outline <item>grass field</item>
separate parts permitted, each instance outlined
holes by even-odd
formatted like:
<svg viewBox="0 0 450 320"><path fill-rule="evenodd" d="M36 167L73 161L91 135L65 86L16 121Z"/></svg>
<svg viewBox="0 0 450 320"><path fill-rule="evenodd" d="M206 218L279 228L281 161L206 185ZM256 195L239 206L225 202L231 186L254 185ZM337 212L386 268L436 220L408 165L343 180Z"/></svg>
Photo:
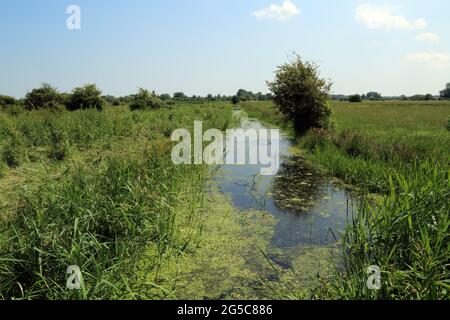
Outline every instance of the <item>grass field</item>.
<svg viewBox="0 0 450 320"><path fill-rule="evenodd" d="M450 115L450 102L409 102L385 101L354 104L343 102L333 102L334 112L333 118L335 126L334 130L313 130L298 140L312 162L349 184L359 187L363 193L375 193L379 195L378 200L366 200L361 204L359 214L348 228L343 238L344 270L339 269L324 290L324 295L329 298L384 299L430 299L447 298L450 287L450 234L449 230L450 194L449 166L450 132L447 128ZM248 102L241 104L250 115L278 125L284 124L276 109L269 103ZM382 290L368 290L366 286L367 268L373 265L379 266L382 271Z"/></svg>

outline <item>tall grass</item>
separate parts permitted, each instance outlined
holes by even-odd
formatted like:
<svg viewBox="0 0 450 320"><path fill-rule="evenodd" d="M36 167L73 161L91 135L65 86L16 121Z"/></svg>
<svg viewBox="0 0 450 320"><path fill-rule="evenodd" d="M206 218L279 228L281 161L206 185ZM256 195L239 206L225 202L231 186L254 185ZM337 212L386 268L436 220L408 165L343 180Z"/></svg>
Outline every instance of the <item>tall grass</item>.
<svg viewBox="0 0 450 320"><path fill-rule="evenodd" d="M448 299L450 287L450 179L450 173L446 167L434 162L415 163L413 175L406 176L398 174L389 177L391 190L378 205L365 200L359 211L346 231L343 238L343 271L336 271L335 277L330 281L327 288L332 297L343 299L400 299L404 300L417 299ZM381 290L369 290L366 284L368 277L366 273L368 267L374 265L379 266L381 270Z"/></svg>
<svg viewBox="0 0 450 320"><path fill-rule="evenodd" d="M125 108L108 108L103 112L84 110L72 113L43 111L24 112L15 116L1 114L0 136L4 163L11 167L4 172L0 185L34 169L35 178L19 177L26 184L15 192L15 201L6 207L0 225L0 299L128 299L159 298L163 296L158 289L158 271L166 256L191 250L201 229L195 216L202 204L204 183L208 174L206 166L175 166L171 160L172 144L169 139L172 128L192 128L194 120L203 120L205 128L223 128L231 124L231 105L181 106L170 109L139 112L131 112ZM66 290L67 268L73 265L79 266L82 273L82 290ZM181 229L191 230L184 233Z"/></svg>
<svg viewBox="0 0 450 320"><path fill-rule="evenodd" d="M41 185L39 191L24 195L15 215L5 224L6 241L1 244L2 262L1 293L4 298L44 298L48 299L63 298L110 298L119 297L130 289L135 294L131 284L137 275L137 264L149 243L154 242L161 246L170 245L173 231L173 207L169 203L175 204L175 187L166 183L180 177L179 169L170 164L170 159L162 159L160 154L154 154L143 162L111 160L107 161L106 169L96 173L80 170L72 173L61 181L48 185ZM84 286L82 291L71 292L65 289L66 270L69 265L78 265L83 270Z"/></svg>

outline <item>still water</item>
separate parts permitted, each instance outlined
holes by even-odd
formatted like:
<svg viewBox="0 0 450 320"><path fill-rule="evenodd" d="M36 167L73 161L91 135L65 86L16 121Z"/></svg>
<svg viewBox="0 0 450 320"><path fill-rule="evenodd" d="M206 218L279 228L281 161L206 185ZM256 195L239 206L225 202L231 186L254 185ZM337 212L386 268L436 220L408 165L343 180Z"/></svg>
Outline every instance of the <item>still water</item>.
<svg viewBox="0 0 450 320"><path fill-rule="evenodd" d="M318 277L327 277L329 264L338 258L338 241L340 232L351 218L353 213L353 199L351 194L337 184L333 180L307 164L305 160L293 154L292 143L287 136L279 135L280 168L277 173L271 176L262 176L260 165L223 165L217 170L210 202L215 209L206 211L214 215L212 219L206 219L203 242L190 263L180 267L184 272L180 282L186 284L177 290L177 298L220 299L271 299L280 297L280 293L292 294L297 298L306 298L320 282ZM244 118L241 124L242 129L268 129L260 121ZM216 202L214 196L218 185L220 198L224 195L226 205L221 210L220 201ZM256 140L248 142L247 149L253 144L258 145ZM242 112L238 111L236 115L242 117Z"/></svg>
<svg viewBox="0 0 450 320"><path fill-rule="evenodd" d="M230 196L235 207L244 210L255 209L268 212L276 218L276 225L271 243L278 248L296 247L300 245L327 245L336 242L339 238L339 232L343 230L353 213L352 204L353 200L351 194L343 188L333 182L331 178L321 173L308 164L300 157L293 155L291 151L292 143L289 138L281 134L279 142L280 154L280 168L274 176L261 176L259 165L223 165L217 178L221 191ZM268 129L262 123L254 119L243 118L240 125L244 129ZM258 141L249 140L247 145L247 149L252 144L258 144Z"/></svg>

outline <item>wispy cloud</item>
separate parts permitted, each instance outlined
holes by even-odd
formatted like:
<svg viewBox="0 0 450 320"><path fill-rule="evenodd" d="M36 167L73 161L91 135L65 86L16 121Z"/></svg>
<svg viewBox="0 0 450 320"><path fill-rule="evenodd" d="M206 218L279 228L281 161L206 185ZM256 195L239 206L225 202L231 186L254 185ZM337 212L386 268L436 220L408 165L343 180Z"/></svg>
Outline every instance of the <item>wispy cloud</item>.
<svg viewBox="0 0 450 320"><path fill-rule="evenodd" d="M426 65L439 70L447 70L450 66L450 54L437 52L433 52L429 51L430 52L422 52L410 53L405 56L405 60L409 62L418 63Z"/></svg>
<svg viewBox="0 0 450 320"><path fill-rule="evenodd" d="M416 38L416 40L431 43L439 43L441 39L440 36L434 33L430 32L420 33Z"/></svg>
<svg viewBox="0 0 450 320"><path fill-rule="evenodd" d="M253 12L253 15L259 19L273 19L281 21L286 21L297 15L301 14L301 9L298 8L293 2L289 1L285 1L280 5L272 4L270 6L257 11Z"/></svg>
<svg viewBox="0 0 450 320"><path fill-rule="evenodd" d="M426 28L427 24L426 20L422 19L418 19L411 21L401 15L394 13L394 9L390 7L384 6L379 6L371 4L363 4L356 7L356 12L355 19L360 23L366 26L367 28L377 30L384 30L401 29L405 30L422 29Z"/></svg>

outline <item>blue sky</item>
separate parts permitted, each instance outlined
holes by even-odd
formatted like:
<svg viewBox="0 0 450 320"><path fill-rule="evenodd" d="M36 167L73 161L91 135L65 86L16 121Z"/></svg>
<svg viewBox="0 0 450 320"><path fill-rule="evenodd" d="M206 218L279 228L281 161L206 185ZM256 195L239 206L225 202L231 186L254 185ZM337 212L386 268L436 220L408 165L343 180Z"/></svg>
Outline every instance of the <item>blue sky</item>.
<svg viewBox="0 0 450 320"><path fill-rule="evenodd" d="M107 94L121 95L135 92L140 86L162 93L182 90L187 94L234 94L239 88L267 92L265 81L272 79L276 66L287 61L290 53L294 51L320 65L323 77L333 79L333 93L362 93L374 90L386 95L429 93L437 94L450 80L450 18L450 0L419 1L415 0L358 1L353 0L86 0L0 0L0 93L21 97L28 91L44 82L50 82L64 92L84 83L95 83ZM73 4L81 8L81 30L70 30L66 28L67 7Z"/></svg>

